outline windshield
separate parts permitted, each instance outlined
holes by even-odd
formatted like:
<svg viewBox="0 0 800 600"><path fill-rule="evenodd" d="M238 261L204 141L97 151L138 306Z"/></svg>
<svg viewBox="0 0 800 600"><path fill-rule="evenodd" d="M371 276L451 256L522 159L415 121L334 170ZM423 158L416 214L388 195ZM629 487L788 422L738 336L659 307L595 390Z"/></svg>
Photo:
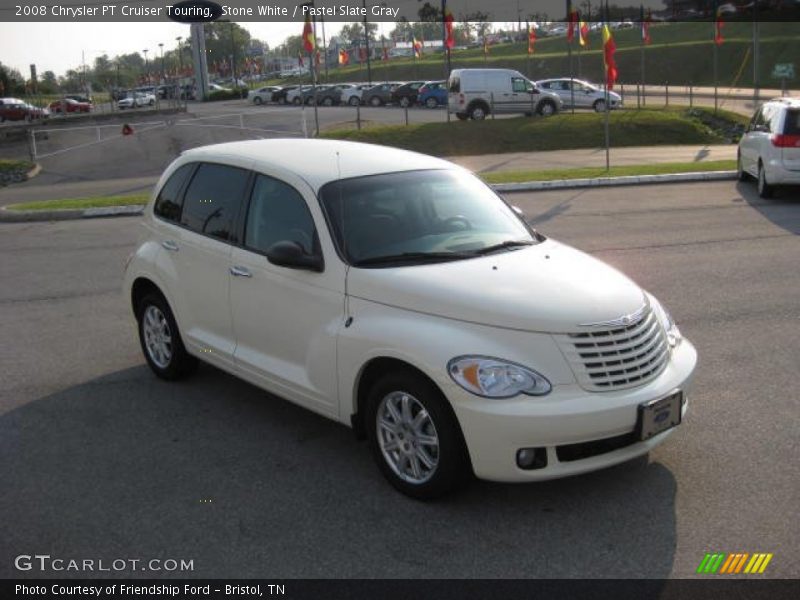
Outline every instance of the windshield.
<svg viewBox="0 0 800 600"><path fill-rule="evenodd" d="M430 170L383 174L336 181L322 187L320 196L338 246L347 261L356 266L387 264L401 262L412 263L469 258L491 251L510 251L521 246L537 243L539 239L491 189L471 174L453 170Z"/></svg>

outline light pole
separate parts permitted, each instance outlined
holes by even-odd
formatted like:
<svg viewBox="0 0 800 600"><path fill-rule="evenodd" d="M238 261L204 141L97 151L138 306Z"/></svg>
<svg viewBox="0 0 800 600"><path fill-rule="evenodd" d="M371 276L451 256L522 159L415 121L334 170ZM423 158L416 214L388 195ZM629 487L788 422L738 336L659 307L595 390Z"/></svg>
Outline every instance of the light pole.
<svg viewBox="0 0 800 600"><path fill-rule="evenodd" d="M148 60L147 55L149 51L148 49L143 49L143 52L145 60L145 75L146 81L149 85L149 71Z"/></svg>
<svg viewBox="0 0 800 600"><path fill-rule="evenodd" d="M163 43L159 43L158 45L160 49L161 72L160 77L160 78L162 85L165 81L164 65L163 48L164 44Z"/></svg>
<svg viewBox="0 0 800 600"><path fill-rule="evenodd" d="M182 78L183 70L182 47L181 43L182 39L182 35L175 38L177 42L177 48L179 63L180 75Z"/></svg>

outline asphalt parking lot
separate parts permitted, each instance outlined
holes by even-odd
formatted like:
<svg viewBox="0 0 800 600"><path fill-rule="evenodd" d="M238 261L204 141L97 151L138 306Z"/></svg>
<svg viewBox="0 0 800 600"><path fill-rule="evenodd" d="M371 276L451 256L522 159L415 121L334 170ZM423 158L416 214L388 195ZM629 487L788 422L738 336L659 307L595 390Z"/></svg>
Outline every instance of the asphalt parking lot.
<svg viewBox="0 0 800 600"><path fill-rule="evenodd" d="M800 577L800 526L797 521L799 462L797 367L800 354L800 200L794 190L768 202L758 200L753 185L721 182L642 187L586 189L508 196L541 232L587 251L620 268L665 302L701 355L689 415L670 440L647 457L597 473L541 484L509 485L476 482L462 492L435 503L419 503L397 494L381 477L364 444L355 441L349 430L287 403L206 365L189 381L173 385L156 379L144 365L127 301L119 295L123 263L137 240L137 218L0 225L0 364L3 368L0 394L0 577L55 576L59 573L20 573L12 567L15 555L42 553L68 558L153 558L194 559L193 577L691 577L706 552L774 552L766 577Z"/></svg>

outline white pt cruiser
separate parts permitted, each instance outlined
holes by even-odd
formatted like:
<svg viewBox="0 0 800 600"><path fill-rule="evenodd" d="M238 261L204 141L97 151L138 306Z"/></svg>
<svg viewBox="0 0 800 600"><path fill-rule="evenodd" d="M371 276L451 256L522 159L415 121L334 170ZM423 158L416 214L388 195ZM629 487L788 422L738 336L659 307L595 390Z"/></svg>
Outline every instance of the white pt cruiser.
<svg viewBox="0 0 800 600"><path fill-rule="evenodd" d="M265 140L214 145L187 151L167 167L145 212L141 239L126 268L125 293L137 320L144 357L157 376L173 380L190 373L198 358L302 406L349 426L366 439L383 474L400 492L428 499L450 490L471 475L504 482L544 480L600 469L646 453L664 440L686 414L688 389L698 356L659 301L614 268L540 234L478 178L454 164L427 156L378 146L324 140Z"/></svg>

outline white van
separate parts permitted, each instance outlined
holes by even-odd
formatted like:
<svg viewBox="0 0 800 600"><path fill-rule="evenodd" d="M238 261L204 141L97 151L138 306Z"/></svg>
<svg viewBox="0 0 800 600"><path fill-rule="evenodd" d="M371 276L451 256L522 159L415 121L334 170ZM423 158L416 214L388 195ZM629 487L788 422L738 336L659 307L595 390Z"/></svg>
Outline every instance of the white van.
<svg viewBox="0 0 800 600"><path fill-rule="evenodd" d="M531 81L515 69L456 69L451 72L448 82L448 110L462 120L468 119L481 120L493 112L499 114L519 113L531 115L535 113L545 116L554 114L563 108L563 102L557 94L540 89Z"/></svg>

